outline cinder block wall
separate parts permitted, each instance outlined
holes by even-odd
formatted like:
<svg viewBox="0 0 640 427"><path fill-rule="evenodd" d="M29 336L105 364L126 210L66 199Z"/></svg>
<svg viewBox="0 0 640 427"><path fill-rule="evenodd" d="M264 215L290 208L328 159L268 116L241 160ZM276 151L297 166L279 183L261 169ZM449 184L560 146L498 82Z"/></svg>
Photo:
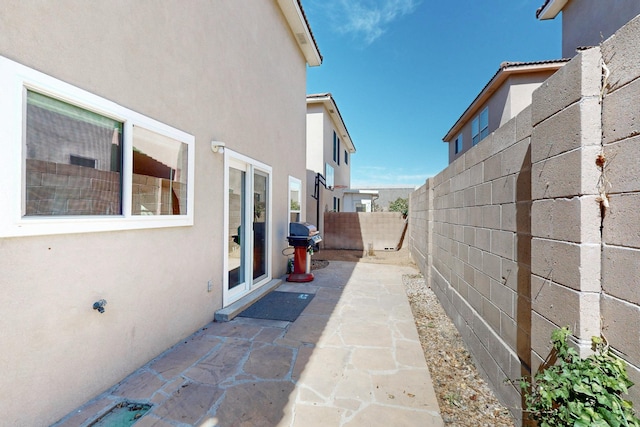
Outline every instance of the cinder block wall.
<svg viewBox="0 0 640 427"><path fill-rule="evenodd" d="M411 207L409 214L408 230L406 239L413 260L424 274L430 284L430 269L426 267L431 265L432 261L431 254L431 234L428 226L433 220L433 192L430 186L431 181L427 180L423 186L410 194L409 199L409 204Z"/></svg>
<svg viewBox="0 0 640 427"><path fill-rule="evenodd" d="M475 358L478 366L502 400L511 408L519 408L521 404L517 388L503 381L521 376L523 363L527 368L530 358L529 338L530 298L529 278L530 274L530 200L531 174L530 159L531 109L526 109L472 149L466 152L438 175L429 179L425 185L412 194L410 206L410 247L412 256L423 272L430 279L429 283L457 327Z"/></svg>
<svg viewBox="0 0 640 427"><path fill-rule="evenodd" d="M382 250L395 249L400 242L405 227L406 221L399 212L373 212L369 213L347 212L324 212L324 220L323 241L320 247L328 249L368 250L370 243L374 250Z"/></svg>
<svg viewBox="0 0 640 427"><path fill-rule="evenodd" d="M629 391L637 411L640 406L640 300L640 136L640 54L640 18L637 17L601 45L602 58L610 73L607 79L602 104L602 149L606 160L605 173L602 177L606 186L609 204L602 223L602 291L600 303L603 333L610 343L631 366L627 367L632 380L637 384Z"/></svg>
<svg viewBox="0 0 640 427"><path fill-rule="evenodd" d="M532 304L532 362L535 370L550 352L549 336L557 326L571 326L578 348L584 354L589 352L591 336L600 335L600 210L597 201L597 184L599 176L595 161L601 149L600 90L601 73L599 48L593 48L583 52L547 80L533 95L532 121L534 125L531 146L532 170L532 239L531 246L532 268L531 284Z"/></svg>
<svg viewBox="0 0 640 427"><path fill-rule="evenodd" d="M531 106L465 154L411 195L409 238L411 254L465 340L481 372L516 418L521 420L519 390L504 383L504 378L514 379L531 371L535 372L550 350L549 336L556 327L569 326L573 332L573 343L583 355L589 352L591 336L603 334L614 349L629 363L627 368L632 380L640 385L640 286L640 160L640 50L640 17L636 18L597 48L586 49L545 82L534 94ZM629 396L637 408L640 404L640 386L634 386ZM595 164L600 155L606 159L604 171Z"/></svg>

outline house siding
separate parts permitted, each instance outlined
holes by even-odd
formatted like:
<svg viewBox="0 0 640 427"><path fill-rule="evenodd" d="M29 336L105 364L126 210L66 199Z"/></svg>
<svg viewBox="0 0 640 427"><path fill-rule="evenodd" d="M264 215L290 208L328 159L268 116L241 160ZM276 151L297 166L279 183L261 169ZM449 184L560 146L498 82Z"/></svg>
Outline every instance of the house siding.
<svg viewBox="0 0 640 427"><path fill-rule="evenodd" d="M64 81L195 136L195 225L186 227L10 238L0 238L2 357L0 412L4 425L47 425L119 381L132 371L213 319L214 312L222 307L223 258L227 247L223 241L223 156L211 153L210 140L224 140L229 148L273 167L273 272L276 277L285 273L287 259L279 253L286 245L288 205L288 175L305 179L305 60L276 2L216 2L128 1L92 2L65 0L60 2L18 1L5 2L1 19L0 55ZM92 303L104 297L108 302L104 315L92 310ZM211 281L213 290L207 293L207 281Z"/></svg>

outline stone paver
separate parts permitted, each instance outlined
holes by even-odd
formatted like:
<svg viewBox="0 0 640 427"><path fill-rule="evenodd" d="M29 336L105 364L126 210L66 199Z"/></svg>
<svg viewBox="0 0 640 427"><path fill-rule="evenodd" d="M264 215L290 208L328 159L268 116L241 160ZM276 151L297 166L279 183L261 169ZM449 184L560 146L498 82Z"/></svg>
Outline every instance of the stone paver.
<svg viewBox="0 0 640 427"><path fill-rule="evenodd" d="M86 426L119 402L126 400L153 404L152 409L136 423L135 427L179 427L192 426L209 427L377 426L399 425L425 427L444 426L402 281L402 274L415 274L412 267L332 261L328 267L314 272L315 281L305 284L285 283L277 290L314 293L314 299L294 323L242 318L223 323L211 323L143 367L107 392L74 411L54 426Z"/></svg>

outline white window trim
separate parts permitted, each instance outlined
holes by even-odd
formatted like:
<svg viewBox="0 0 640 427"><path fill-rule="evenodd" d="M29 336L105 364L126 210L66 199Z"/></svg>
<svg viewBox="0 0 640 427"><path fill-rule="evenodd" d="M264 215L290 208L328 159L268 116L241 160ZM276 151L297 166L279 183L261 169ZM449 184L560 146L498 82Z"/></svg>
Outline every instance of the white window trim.
<svg viewBox="0 0 640 427"><path fill-rule="evenodd" d="M223 306L224 308L272 280L273 247L273 224L274 220L272 207L273 201L273 194L272 190L273 180L272 167L235 151L224 148L224 198L223 207L224 211L222 249L224 254L223 267ZM253 171L257 170L268 174L268 208L269 216L267 227L267 249L268 259L266 267L266 276L260 281L253 283L252 274L245 274L246 279L244 286L239 286L231 290L228 289L228 260L229 224L229 169L231 167L246 166L247 179L251 180L251 187L253 187ZM246 206L245 221L250 221L253 210L253 194L245 194L245 200ZM253 259L250 255L253 251L253 240L248 238L249 244L245 245L246 259ZM249 271L251 262L244 267Z"/></svg>
<svg viewBox="0 0 640 427"><path fill-rule="evenodd" d="M0 140L4 141L3 154L0 158L0 170L4 171L4 191L0 192L0 237L47 235L185 226L192 226L194 222L194 160L195 140L193 136L50 76L0 56ZM25 177L23 153L26 104L26 89L38 92L123 122L122 209L123 215L103 216L64 216L23 217L23 196ZM131 214L132 156L132 130L134 125L139 126L188 144L187 214L183 215L143 216Z"/></svg>

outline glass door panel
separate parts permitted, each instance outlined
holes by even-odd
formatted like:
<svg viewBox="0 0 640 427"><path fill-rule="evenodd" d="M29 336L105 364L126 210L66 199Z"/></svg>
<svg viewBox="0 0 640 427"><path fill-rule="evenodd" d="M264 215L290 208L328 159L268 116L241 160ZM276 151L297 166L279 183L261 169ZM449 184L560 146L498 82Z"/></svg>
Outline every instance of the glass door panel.
<svg viewBox="0 0 640 427"><path fill-rule="evenodd" d="M253 275L254 283L267 274L267 227L269 214L268 209L269 205L268 182L268 176L262 172L256 171L253 176L253 207L254 211L253 222Z"/></svg>
<svg viewBox="0 0 640 427"><path fill-rule="evenodd" d="M246 196L245 190L246 182L246 172L230 167L229 172L228 208L229 228L228 259L228 289L230 290L245 283L245 240Z"/></svg>

